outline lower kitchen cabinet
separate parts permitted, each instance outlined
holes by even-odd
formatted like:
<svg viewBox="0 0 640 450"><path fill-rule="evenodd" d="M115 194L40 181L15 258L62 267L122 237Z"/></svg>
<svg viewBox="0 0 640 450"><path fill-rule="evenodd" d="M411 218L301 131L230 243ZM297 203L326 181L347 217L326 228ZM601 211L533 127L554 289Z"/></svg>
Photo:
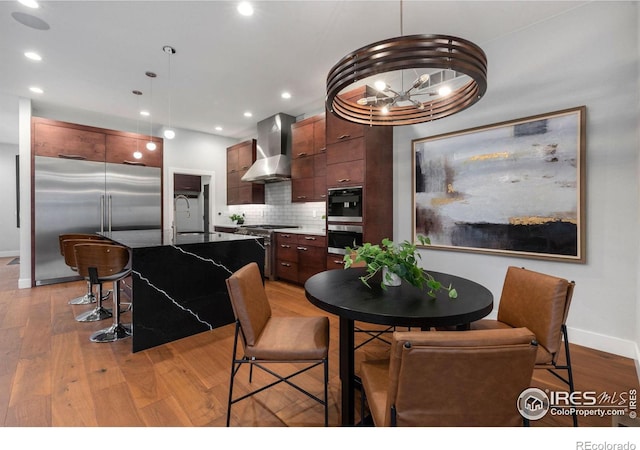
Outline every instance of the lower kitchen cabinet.
<svg viewBox="0 0 640 450"><path fill-rule="evenodd" d="M343 269L344 267L344 255L338 254L329 253L328 255L327 253L326 264L326 270L339 269Z"/></svg>
<svg viewBox="0 0 640 450"><path fill-rule="evenodd" d="M317 273L324 271L326 267L326 237L321 235L286 233L276 233L276 274L278 278L300 284L304 284L308 278Z"/></svg>

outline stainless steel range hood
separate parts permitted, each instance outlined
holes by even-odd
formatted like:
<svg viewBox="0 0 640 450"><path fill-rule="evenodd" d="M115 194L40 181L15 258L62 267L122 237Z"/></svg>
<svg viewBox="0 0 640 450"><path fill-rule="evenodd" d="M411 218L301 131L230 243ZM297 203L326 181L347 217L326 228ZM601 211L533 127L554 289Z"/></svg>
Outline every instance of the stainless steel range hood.
<svg viewBox="0 0 640 450"><path fill-rule="evenodd" d="M257 147L257 155L256 160L243 177L242 181L257 183L262 183L282 181L290 179L291 175L291 125L296 122L295 117L280 113L260 121L257 125L258 130Z"/></svg>

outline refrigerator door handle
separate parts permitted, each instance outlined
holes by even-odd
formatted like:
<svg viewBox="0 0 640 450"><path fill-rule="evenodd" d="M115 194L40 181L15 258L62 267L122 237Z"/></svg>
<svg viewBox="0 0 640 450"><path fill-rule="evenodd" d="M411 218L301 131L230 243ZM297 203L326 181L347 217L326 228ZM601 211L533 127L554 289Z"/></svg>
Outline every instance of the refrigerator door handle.
<svg viewBox="0 0 640 450"><path fill-rule="evenodd" d="M105 200L105 196L101 194L100 199L100 229L101 233L104 233L104 224Z"/></svg>
<svg viewBox="0 0 640 450"><path fill-rule="evenodd" d="M108 232L110 233L112 230L112 195L109 195L108 200Z"/></svg>

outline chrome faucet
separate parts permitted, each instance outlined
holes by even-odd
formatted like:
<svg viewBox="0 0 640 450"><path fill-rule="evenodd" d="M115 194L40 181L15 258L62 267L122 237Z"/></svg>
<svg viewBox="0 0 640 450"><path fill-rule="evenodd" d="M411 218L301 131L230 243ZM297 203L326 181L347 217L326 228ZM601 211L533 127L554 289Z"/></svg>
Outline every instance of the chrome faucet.
<svg viewBox="0 0 640 450"><path fill-rule="evenodd" d="M173 214L172 231L174 240L177 235L177 203L179 199L183 199L186 201L187 207L187 217L190 217L190 206L188 198L184 195L181 194L174 196Z"/></svg>

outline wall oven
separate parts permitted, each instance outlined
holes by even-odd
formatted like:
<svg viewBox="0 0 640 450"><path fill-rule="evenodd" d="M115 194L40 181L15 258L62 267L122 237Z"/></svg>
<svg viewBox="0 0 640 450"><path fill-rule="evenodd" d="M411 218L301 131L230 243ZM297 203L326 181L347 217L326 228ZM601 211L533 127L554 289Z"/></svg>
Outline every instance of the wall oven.
<svg viewBox="0 0 640 450"><path fill-rule="evenodd" d="M327 215L328 222L362 222L362 218L363 192L362 187L349 187L347 188L333 188L328 190Z"/></svg>
<svg viewBox="0 0 640 450"><path fill-rule="evenodd" d="M354 248L363 244L363 228L359 225L351 225L329 224L327 228L327 233L328 253L339 254L346 255L346 247Z"/></svg>

